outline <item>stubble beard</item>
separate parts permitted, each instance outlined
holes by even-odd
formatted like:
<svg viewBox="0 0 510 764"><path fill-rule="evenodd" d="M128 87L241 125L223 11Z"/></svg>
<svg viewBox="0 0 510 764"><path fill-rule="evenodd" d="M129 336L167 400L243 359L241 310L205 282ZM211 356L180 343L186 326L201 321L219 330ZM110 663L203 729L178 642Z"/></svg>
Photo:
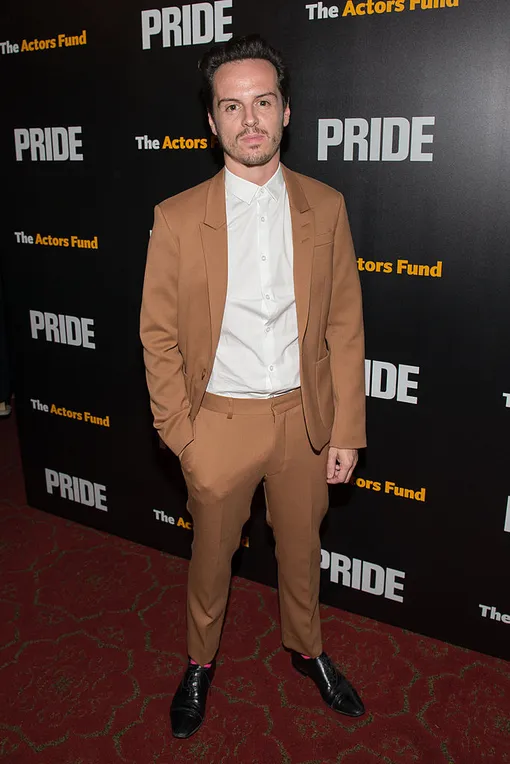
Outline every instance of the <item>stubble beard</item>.
<svg viewBox="0 0 510 764"><path fill-rule="evenodd" d="M217 135L220 145L225 154L226 154L234 160L248 167L261 166L267 164L275 155L279 149L283 133L283 123L276 134L271 135L266 131L262 129L246 129L237 135L234 140L229 141L225 140L219 131ZM255 135L260 134L269 139L269 147L262 149L258 147L243 149L239 143L243 137L251 134Z"/></svg>

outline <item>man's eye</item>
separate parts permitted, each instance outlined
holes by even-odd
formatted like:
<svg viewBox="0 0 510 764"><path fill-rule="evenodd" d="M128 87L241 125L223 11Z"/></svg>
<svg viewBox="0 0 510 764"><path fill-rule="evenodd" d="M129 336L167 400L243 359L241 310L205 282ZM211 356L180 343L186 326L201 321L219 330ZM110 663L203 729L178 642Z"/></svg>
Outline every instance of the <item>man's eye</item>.
<svg viewBox="0 0 510 764"><path fill-rule="evenodd" d="M235 104L230 104L226 107L226 111L234 111L237 107L237 105Z"/></svg>
<svg viewBox="0 0 510 764"><path fill-rule="evenodd" d="M259 105L264 107L270 105L270 102L267 100L261 100L260 102L259 100Z"/></svg>

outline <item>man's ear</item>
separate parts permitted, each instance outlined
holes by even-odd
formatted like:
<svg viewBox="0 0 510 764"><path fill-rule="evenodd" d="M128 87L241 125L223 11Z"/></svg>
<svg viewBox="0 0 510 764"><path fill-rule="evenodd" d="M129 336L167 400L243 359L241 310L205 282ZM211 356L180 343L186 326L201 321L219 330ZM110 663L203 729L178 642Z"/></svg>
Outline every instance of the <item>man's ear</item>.
<svg viewBox="0 0 510 764"><path fill-rule="evenodd" d="M283 124L285 128L288 124L289 124L291 111L290 110L290 102L287 102L287 104L284 109L283 116Z"/></svg>
<svg viewBox="0 0 510 764"><path fill-rule="evenodd" d="M217 136L217 131L216 126L214 120L210 111L207 112L208 120L212 133Z"/></svg>

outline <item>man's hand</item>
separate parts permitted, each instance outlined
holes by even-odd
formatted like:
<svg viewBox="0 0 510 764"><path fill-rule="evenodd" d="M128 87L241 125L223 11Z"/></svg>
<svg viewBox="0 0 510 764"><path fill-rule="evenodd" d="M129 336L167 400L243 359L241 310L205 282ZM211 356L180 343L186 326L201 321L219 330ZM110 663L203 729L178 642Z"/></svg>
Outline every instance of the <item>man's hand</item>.
<svg viewBox="0 0 510 764"><path fill-rule="evenodd" d="M329 447L327 466L327 483L331 484L348 483L358 460L358 449L341 449L334 447Z"/></svg>

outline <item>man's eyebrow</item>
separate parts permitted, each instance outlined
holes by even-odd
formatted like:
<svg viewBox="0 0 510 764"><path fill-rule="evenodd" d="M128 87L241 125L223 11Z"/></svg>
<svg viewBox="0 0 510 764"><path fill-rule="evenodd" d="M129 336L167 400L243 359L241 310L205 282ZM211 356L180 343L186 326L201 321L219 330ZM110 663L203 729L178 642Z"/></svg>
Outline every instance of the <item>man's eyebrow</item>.
<svg viewBox="0 0 510 764"><path fill-rule="evenodd" d="M266 96L272 96L276 98L277 98L277 94L272 91L268 91L268 92L260 94L255 96L254 99L255 100L262 98ZM229 102L240 103L240 100L235 98L223 98L218 101L218 106L224 102Z"/></svg>

